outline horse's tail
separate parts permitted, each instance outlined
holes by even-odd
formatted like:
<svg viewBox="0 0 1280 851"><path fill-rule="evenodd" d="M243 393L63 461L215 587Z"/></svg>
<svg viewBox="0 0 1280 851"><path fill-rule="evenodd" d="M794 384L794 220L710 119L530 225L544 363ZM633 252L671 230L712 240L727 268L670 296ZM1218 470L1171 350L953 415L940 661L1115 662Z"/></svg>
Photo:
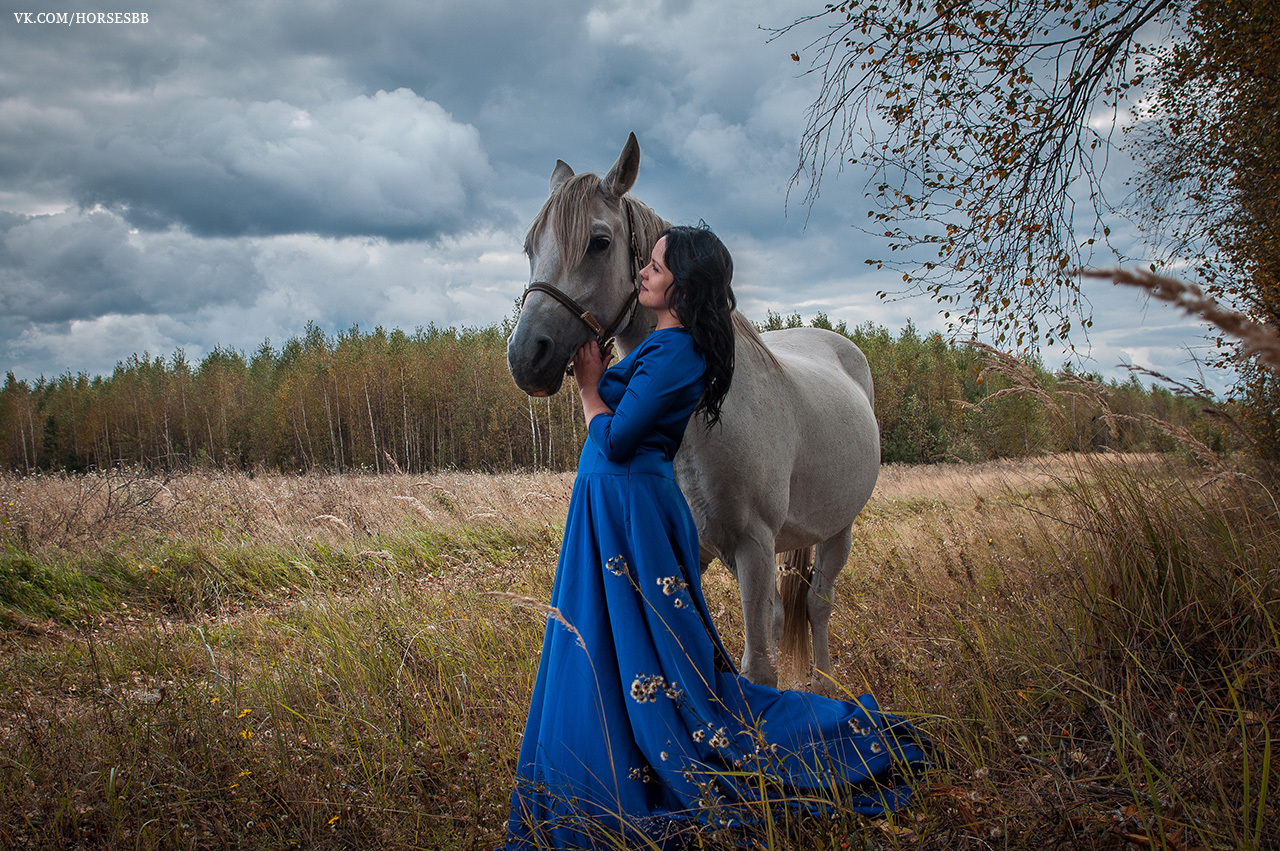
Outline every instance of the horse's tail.
<svg viewBox="0 0 1280 851"><path fill-rule="evenodd" d="M795 687L807 684L810 672L810 634L807 599L813 572L814 552L812 546L780 554L778 561L779 576L778 580L784 617L782 633L779 643L779 687Z"/></svg>

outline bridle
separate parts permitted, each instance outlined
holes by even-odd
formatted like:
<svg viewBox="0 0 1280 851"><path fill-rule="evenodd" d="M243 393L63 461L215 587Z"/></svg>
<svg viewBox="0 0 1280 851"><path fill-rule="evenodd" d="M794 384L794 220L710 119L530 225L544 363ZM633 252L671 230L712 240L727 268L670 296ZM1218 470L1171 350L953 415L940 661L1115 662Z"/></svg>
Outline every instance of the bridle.
<svg viewBox="0 0 1280 851"><path fill-rule="evenodd" d="M539 292L550 296L569 310L592 331L599 346L603 349L614 336L631 322L638 301L641 254L631 206L623 201L629 231L631 279L633 284L632 291L611 323L604 325L590 312L569 295L545 281L534 281L527 286L522 295L521 310L530 293ZM566 372L572 375L572 362Z"/></svg>

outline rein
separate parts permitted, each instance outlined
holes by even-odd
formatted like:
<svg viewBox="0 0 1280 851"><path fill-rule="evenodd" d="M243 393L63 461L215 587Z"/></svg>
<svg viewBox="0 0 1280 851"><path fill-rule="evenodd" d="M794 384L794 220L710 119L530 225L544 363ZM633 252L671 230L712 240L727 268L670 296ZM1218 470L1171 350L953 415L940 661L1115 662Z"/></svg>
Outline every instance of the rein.
<svg viewBox="0 0 1280 851"><path fill-rule="evenodd" d="M631 321L638 300L639 286L638 277L641 266L640 249L631 207L623 200L630 235L630 264L633 289L612 322L606 327L592 313L563 291L544 281L532 281L522 293L521 310L530 293L538 292L550 296L569 310L592 331L599 346L603 349L611 339ZM572 362L565 371L572 375Z"/></svg>

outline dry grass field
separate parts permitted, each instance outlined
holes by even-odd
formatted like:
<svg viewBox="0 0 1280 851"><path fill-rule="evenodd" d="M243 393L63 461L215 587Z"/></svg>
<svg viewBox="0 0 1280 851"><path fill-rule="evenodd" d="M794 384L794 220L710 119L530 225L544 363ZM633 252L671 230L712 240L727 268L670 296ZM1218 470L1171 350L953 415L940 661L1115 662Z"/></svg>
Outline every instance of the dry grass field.
<svg viewBox="0 0 1280 851"><path fill-rule="evenodd" d="M542 615L491 592L548 598L571 475L293 476L195 472L166 479L126 473L86 477L0 477L0 848L493 848L501 842L514 761L541 639ZM820 824L785 818L771 841L775 848L1059 848L1280 848L1272 751L1280 693L1280 546L1274 502L1247 479L1209 476L1170 458L1104 456L887 469L855 529L853 553L840 581L832 634L837 680L850 693L873 691L887 709L913 718L936 741L940 766L922 782L910 810L875 822L850 814ZM715 564L705 580L709 605L731 650L740 650L741 618L735 583ZM694 847L730 847L729 839L708 833Z"/></svg>

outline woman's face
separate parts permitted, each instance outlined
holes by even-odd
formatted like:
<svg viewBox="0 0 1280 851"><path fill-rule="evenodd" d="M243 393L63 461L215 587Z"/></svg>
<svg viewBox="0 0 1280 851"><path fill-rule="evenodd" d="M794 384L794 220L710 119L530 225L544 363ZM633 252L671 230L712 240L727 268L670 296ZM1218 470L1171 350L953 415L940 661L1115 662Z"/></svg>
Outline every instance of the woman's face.
<svg viewBox="0 0 1280 851"><path fill-rule="evenodd" d="M638 298L640 305L656 311L670 311L668 293L673 281L673 275L665 264L666 236L658 240L653 249L650 263L640 270L641 283Z"/></svg>

